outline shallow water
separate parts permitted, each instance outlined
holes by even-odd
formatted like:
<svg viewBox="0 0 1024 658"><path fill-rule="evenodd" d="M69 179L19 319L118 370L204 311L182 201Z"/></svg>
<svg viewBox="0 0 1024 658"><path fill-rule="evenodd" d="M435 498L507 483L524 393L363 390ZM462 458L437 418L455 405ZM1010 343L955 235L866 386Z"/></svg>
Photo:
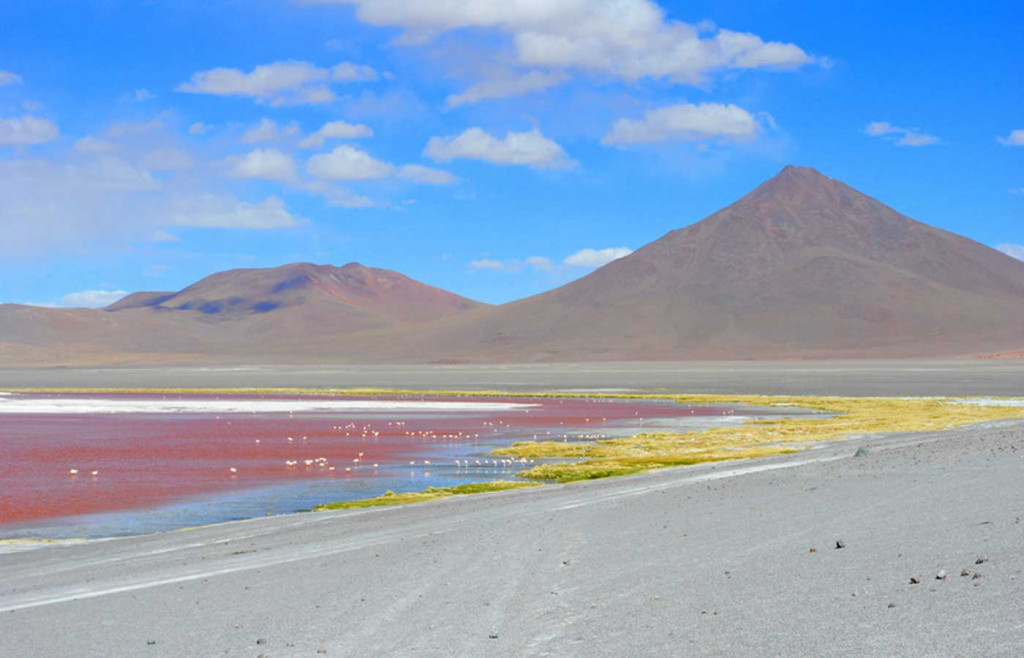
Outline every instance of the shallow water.
<svg viewBox="0 0 1024 658"><path fill-rule="evenodd" d="M627 435L644 426L666 430L732 418L732 410L678 405L655 401L537 398L514 399L410 397L362 398L315 396L80 394L14 394L0 401L0 538L66 538L128 535L307 509L317 504L471 482L510 479L530 465L494 458L492 449L519 440Z"/></svg>

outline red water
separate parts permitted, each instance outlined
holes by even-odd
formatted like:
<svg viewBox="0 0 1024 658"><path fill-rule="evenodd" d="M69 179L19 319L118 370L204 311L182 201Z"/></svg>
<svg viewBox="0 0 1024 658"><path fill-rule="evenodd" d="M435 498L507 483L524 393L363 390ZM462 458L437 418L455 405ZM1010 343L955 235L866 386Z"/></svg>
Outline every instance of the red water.
<svg viewBox="0 0 1024 658"><path fill-rule="evenodd" d="M592 428L594 433L602 432L606 423L630 419L723 413L715 409L696 409L661 403L573 399L486 400L538 404L527 410L446 413L443 417L412 412L311 412L300 414L194 414L160 413L132 414L0 415L0 525L95 512L151 507L200 494L306 478L375 478L380 470L414 460L421 466L434 455L446 454L445 466L455 458L502 440L555 437L562 430ZM145 398L142 394L103 396ZM304 460L322 460L308 466Z"/></svg>

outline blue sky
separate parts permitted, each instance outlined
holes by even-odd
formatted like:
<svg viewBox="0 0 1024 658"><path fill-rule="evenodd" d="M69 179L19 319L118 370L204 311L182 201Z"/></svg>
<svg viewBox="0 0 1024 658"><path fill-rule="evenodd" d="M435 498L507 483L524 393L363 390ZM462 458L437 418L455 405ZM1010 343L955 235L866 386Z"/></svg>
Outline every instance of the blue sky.
<svg viewBox="0 0 1024 658"><path fill-rule="evenodd" d="M39 0L0 8L0 302L100 305L126 290L176 290L214 271L308 261L340 265L352 261L390 269L486 302L503 302L552 288L727 205L789 163L817 167L913 217L1024 257L1024 49L1019 46L1024 10L1017 2L960 3L662 2L643 0L433 0L203 1Z"/></svg>

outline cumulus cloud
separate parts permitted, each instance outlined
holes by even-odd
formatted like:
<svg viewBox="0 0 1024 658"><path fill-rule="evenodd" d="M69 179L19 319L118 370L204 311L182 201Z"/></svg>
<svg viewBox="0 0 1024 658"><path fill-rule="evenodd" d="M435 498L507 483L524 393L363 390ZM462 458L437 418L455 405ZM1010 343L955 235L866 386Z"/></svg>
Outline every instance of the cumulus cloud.
<svg viewBox="0 0 1024 658"><path fill-rule="evenodd" d="M376 70L369 66L355 64L351 62L342 62L331 68L331 77L334 81L343 82L369 82L378 80L380 77Z"/></svg>
<svg viewBox="0 0 1024 658"><path fill-rule="evenodd" d="M520 75L505 76L479 82L471 86L462 92L447 97L445 103L448 109L489 99L497 99L521 95L544 90L548 88L562 84L569 80L569 75L563 72L531 71Z"/></svg>
<svg viewBox="0 0 1024 658"><path fill-rule="evenodd" d="M364 180L384 178L390 176L393 168L387 163L377 159L364 151L348 145L341 145L329 152L311 157L307 163L307 171L315 177L333 180Z"/></svg>
<svg viewBox="0 0 1024 658"><path fill-rule="evenodd" d="M321 128L304 139L298 144L302 148L320 148L327 139L359 139L373 136L374 132L370 127L362 124L351 124L340 120L326 123Z"/></svg>
<svg viewBox="0 0 1024 658"><path fill-rule="evenodd" d="M275 106L316 104L332 102L338 98L329 86L331 82L352 82L376 79L376 72L369 67L363 67L346 62L329 69L321 68L307 62L288 60L257 66L249 72L238 69L220 67L193 74L188 82L183 83L176 88L180 92L221 96L236 96L252 98L259 102Z"/></svg>
<svg viewBox="0 0 1024 658"><path fill-rule="evenodd" d="M228 158L229 168L228 175L234 178L285 181L294 180L296 176L296 169L294 161L291 156L275 149L256 149L246 154Z"/></svg>
<svg viewBox="0 0 1024 658"><path fill-rule="evenodd" d="M200 135L208 132L211 128L210 126L202 122L194 122L189 126L188 131L190 135Z"/></svg>
<svg viewBox="0 0 1024 658"><path fill-rule="evenodd" d="M496 30L511 37L516 64L532 68L573 69L631 80L661 78L680 83L699 84L712 72L730 69L793 69L816 62L827 65L827 60L815 58L794 44L766 41L757 35L718 29L707 23L696 25L666 18L663 8L650 0L554 0L536 1L476 0L443 1L427 3L390 0L308 0L321 4L356 4L356 16L365 24L403 28L404 43L424 43L445 32L476 28Z"/></svg>
<svg viewBox="0 0 1024 658"><path fill-rule="evenodd" d="M564 264L575 267L594 268L600 267L618 259L622 258L631 254L632 250L626 247L615 247L613 248L596 249L586 248L581 250L569 256L564 259Z"/></svg>
<svg viewBox="0 0 1024 658"><path fill-rule="evenodd" d="M482 270L498 271L515 274L530 269L546 272L551 272L554 268L551 259L543 256L531 256L521 260L517 259L502 261L490 259L479 259L470 261L468 268L471 272Z"/></svg>
<svg viewBox="0 0 1024 658"><path fill-rule="evenodd" d="M1024 146L1024 129L1017 129L1011 131L1009 135L1005 137L998 137L997 140L1001 144L1009 146Z"/></svg>
<svg viewBox="0 0 1024 658"><path fill-rule="evenodd" d="M122 290L107 290L100 289L96 290L87 290L71 293L64 295L61 301L61 306L72 307L82 307L97 308L107 306L125 297L129 292Z"/></svg>
<svg viewBox="0 0 1024 658"><path fill-rule="evenodd" d="M241 139L242 143L255 143L273 141L289 137L293 137L299 133L299 127L297 123L293 122L285 126L280 126L274 121L264 117L260 122L246 130Z"/></svg>
<svg viewBox="0 0 1024 658"><path fill-rule="evenodd" d="M870 122L864 129L864 133L873 137L879 137L893 142L898 146L921 147L936 144L941 140L936 136L926 134L915 128L903 128L884 121Z"/></svg>
<svg viewBox="0 0 1024 658"><path fill-rule="evenodd" d="M716 138L743 141L754 139L762 127L756 118L749 112L737 106L714 103L691 104L685 103L647 111L642 120L620 119L615 122L610 132L605 135L602 142L607 145L619 145L658 142L673 140L706 140Z"/></svg>
<svg viewBox="0 0 1024 658"><path fill-rule="evenodd" d="M57 125L49 120L27 115L18 118L0 119L0 146L26 146L39 144L56 140L59 136L59 130Z"/></svg>
<svg viewBox="0 0 1024 658"><path fill-rule="evenodd" d="M415 164L411 164L402 166L396 170L397 177L414 182L424 184L441 185L452 184L458 182L458 178L448 172L433 168Z"/></svg>
<svg viewBox="0 0 1024 658"><path fill-rule="evenodd" d="M312 156L307 163L307 171L316 178L337 181L351 181L381 179L393 177L417 183L438 185L455 183L459 179L447 172L420 165L412 164L398 167L373 157L369 153L349 145L340 145L330 152Z"/></svg>
<svg viewBox="0 0 1024 658"><path fill-rule="evenodd" d="M23 81L21 76L9 71L0 70L0 86L12 85L21 83Z"/></svg>
<svg viewBox="0 0 1024 658"><path fill-rule="evenodd" d="M502 138L498 138L477 127L473 127L456 136L431 137L423 152L425 156L440 162L448 162L455 159L479 160L501 165L521 165L541 169L570 169L576 167L579 163L569 158L561 146L554 141L542 135L538 129L520 133L510 132Z"/></svg>
<svg viewBox="0 0 1024 658"><path fill-rule="evenodd" d="M1014 258L1024 261L1024 245L1006 243L997 245L996 249Z"/></svg>
<svg viewBox="0 0 1024 658"><path fill-rule="evenodd" d="M258 203L245 202L226 195L204 194L202 195L180 196L173 199L168 214L171 223L182 226L206 228L251 229L272 229L294 227L302 221L290 213L280 198L271 196Z"/></svg>

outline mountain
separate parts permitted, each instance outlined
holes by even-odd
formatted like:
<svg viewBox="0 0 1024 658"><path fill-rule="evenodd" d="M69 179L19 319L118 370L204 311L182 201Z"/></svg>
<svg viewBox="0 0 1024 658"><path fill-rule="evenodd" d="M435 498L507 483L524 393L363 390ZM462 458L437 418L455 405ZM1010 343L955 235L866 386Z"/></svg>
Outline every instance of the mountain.
<svg viewBox="0 0 1024 658"><path fill-rule="evenodd" d="M789 167L730 206L555 290L497 307L486 306L395 273L353 263L340 268L302 263L270 269L235 270L214 274L178 292L137 292L102 310L0 306L0 365L31 365L194 362L211 363L453 362L916 357L1017 353L1024 349L1024 263L969 239L917 222L848 186L808 168Z"/></svg>
<svg viewBox="0 0 1024 658"><path fill-rule="evenodd" d="M1024 263L974 241L913 220L846 185L809 168L788 167L732 205L688 227L671 232L630 255L555 290L441 324L426 339L441 358L475 360L548 360L922 356L968 354L1024 348ZM422 347L414 342L405 355L422 357Z"/></svg>
<svg viewBox="0 0 1024 658"><path fill-rule="evenodd" d="M417 281L393 271L351 263L342 267L297 263L275 268L232 270L213 274L178 292L135 292L103 309L54 309L14 305L0 305L0 363L22 365L69 363L201 361L206 362L230 362L258 360L269 353L286 362L302 356L304 343L324 336L344 347L355 335L385 331L432 321L486 307L480 303ZM282 354L276 346L293 343L299 346L292 354ZM314 361L319 355L308 352L303 360Z"/></svg>

